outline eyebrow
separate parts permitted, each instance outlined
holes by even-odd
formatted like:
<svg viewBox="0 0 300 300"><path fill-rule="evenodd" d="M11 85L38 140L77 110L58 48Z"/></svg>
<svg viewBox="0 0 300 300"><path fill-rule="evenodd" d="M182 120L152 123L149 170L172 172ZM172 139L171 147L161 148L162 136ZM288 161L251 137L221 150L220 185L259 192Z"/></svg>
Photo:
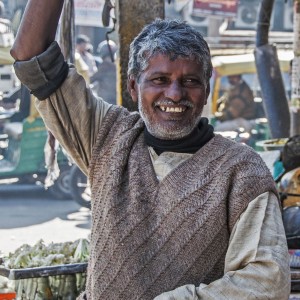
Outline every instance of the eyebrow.
<svg viewBox="0 0 300 300"><path fill-rule="evenodd" d="M156 71L153 73L148 74L151 76L166 75L170 75L171 73L166 72L162 71Z"/></svg>
<svg viewBox="0 0 300 300"><path fill-rule="evenodd" d="M149 76L163 76L161 75L167 76L172 74L169 72L160 71L156 71L154 72L149 74ZM187 73L189 74L185 74L181 75L184 77L193 76L191 77L196 77L200 78L202 76L198 74Z"/></svg>

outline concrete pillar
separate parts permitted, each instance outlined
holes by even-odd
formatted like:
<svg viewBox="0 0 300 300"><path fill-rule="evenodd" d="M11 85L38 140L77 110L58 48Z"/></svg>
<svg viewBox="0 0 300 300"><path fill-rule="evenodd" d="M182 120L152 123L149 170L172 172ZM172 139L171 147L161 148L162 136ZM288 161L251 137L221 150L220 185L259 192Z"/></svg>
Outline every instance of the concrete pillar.
<svg viewBox="0 0 300 300"><path fill-rule="evenodd" d="M128 92L127 91L127 74L128 58L129 46L131 42L144 26L145 25L151 22L156 18L164 18L164 0L154 0L150 1L144 0L116 0L116 9L117 29L119 37L119 57L117 62L118 64L118 75L117 73L118 81L118 103L131 110L136 110L136 105L134 105Z"/></svg>

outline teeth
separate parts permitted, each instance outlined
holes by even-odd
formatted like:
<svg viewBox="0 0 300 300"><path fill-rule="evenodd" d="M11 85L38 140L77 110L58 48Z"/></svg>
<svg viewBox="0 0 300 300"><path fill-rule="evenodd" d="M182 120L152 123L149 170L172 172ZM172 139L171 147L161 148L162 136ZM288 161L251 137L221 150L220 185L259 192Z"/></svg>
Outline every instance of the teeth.
<svg viewBox="0 0 300 300"><path fill-rule="evenodd" d="M164 112L179 113L184 112L186 108L180 107L170 107L160 106L160 109Z"/></svg>

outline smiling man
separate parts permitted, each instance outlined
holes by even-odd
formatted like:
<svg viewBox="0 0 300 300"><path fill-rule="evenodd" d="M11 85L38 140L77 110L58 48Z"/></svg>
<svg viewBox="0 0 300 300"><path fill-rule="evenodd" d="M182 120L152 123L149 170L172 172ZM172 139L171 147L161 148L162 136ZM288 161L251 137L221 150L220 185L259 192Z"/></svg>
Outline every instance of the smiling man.
<svg viewBox="0 0 300 300"><path fill-rule="evenodd" d="M149 60L148 67L138 78L130 74L129 77L129 90L134 101L138 101L139 111L148 131L154 136L158 138L170 140L183 138L191 133L194 128L196 128L200 120L203 107L206 104L209 93L209 84L207 80L204 76L200 62L195 63L193 60L178 57L176 60L170 60L168 56L162 54L158 54Z"/></svg>
<svg viewBox="0 0 300 300"><path fill-rule="evenodd" d="M54 38L57 24L63 1L59 0L52 1L30 0L13 48L11 52L15 59L15 70L21 80L38 99L37 106L47 126L84 172L89 176L92 192L92 229L86 290L79 299L108 300L129 300L264 299L288 299L290 289L289 260L276 187L269 171L259 156L251 148L236 143L214 134L213 128L201 114L210 92L209 81L212 71L209 49L203 37L190 26L180 21L157 20L144 28L131 44L128 71L128 88L133 100L138 102L139 112L128 112L125 108L108 104L102 99L94 96L74 68L66 63Z"/></svg>

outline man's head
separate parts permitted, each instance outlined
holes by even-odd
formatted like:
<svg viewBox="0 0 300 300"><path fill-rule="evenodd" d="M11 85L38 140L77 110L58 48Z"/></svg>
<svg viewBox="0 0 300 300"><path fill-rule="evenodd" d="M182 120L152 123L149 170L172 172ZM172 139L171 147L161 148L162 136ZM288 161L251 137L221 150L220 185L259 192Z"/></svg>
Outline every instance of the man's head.
<svg viewBox="0 0 300 300"><path fill-rule="evenodd" d="M128 89L134 101L138 101L139 106L139 110L149 132L157 138L166 139L178 139L188 135L197 125L200 119L204 104L206 104L210 89L209 82L212 72L212 67L210 53L208 46L202 35L190 26L185 23L180 21L160 20L156 20L144 28L139 35L135 38L130 47L130 52L128 72Z"/></svg>
<svg viewBox="0 0 300 300"><path fill-rule="evenodd" d="M88 46L90 43L90 39L85 35L78 35L76 39L76 48L78 52L83 53L87 51L88 47Z"/></svg>
<svg viewBox="0 0 300 300"><path fill-rule="evenodd" d="M241 83L242 77L240 74L236 74L234 75L229 75L228 78L229 83L233 86L235 86Z"/></svg>
<svg viewBox="0 0 300 300"><path fill-rule="evenodd" d="M159 53L170 57L171 61L179 57L183 57L196 60L203 65L203 71L208 83L212 73L212 67L210 53L208 46L202 35L189 25L184 22L177 20L162 20L158 19L146 26L134 40L130 46L128 73L129 76L139 77L140 73L146 69L150 58Z"/></svg>
<svg viewBox="0 0 300 300"><path fill-rule="evenodd" d="M98 54L99 54L103 61L114 61L114 58L117 51L117 46L115 42L111 40L107 41L105 40L101 42L100 42L97 49Z"/></svg>

